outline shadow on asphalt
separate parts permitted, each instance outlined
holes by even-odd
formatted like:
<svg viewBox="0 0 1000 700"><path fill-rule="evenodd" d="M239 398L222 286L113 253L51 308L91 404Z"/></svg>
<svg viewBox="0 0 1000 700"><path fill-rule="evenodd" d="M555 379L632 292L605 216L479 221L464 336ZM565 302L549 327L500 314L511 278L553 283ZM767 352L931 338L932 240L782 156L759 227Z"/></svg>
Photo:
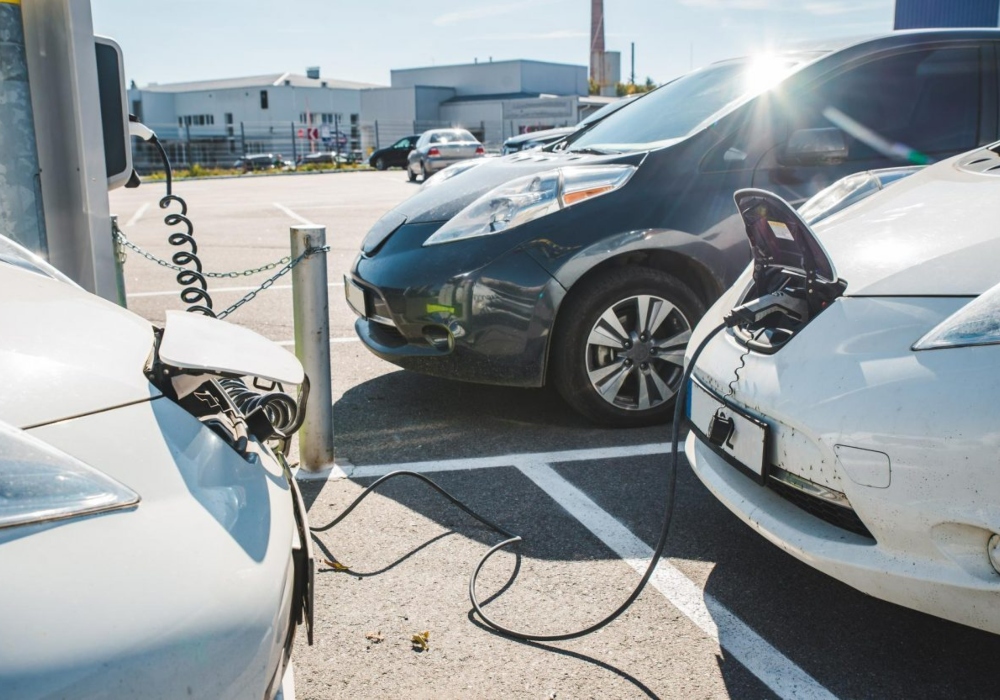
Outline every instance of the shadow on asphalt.
<svg viewBox="0 0 1000 700"><path fill-rule="evenodd" d="M335 443L338 461L347 460L356 465L492 456L516 453L565 450L662 442L670 439L668 426L625 430L604 429L595 426L569 408L553 389L526 389L473 384L431 377L401 370L355 385L334 404Z"/></svg>

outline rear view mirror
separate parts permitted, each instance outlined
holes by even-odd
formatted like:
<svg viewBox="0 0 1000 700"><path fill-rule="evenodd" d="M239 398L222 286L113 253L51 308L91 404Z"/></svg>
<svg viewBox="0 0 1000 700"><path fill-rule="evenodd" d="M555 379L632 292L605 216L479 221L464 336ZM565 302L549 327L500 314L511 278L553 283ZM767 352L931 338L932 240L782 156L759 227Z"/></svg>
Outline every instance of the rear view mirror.
<svg viewBox="0 0 1000 700"><path fill-rule="evenodd" d="M847 143L842 130L835 128L819 128L815 129L804 129L793 132L783 150L780 160L783 165L793 165L806 166L838 164L846 160L849 153Z"/></svg>

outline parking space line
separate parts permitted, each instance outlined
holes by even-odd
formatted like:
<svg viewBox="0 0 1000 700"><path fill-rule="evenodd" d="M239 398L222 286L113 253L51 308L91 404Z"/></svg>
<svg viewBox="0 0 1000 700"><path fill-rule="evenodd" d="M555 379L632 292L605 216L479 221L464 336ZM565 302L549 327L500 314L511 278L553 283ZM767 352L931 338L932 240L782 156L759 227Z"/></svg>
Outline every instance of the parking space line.
<svg viewBox="0 0 1000 700"><path fill-rule="evenodd" d="M125 224L126 229L132 226L138 222L149 208L150 204L148 201L139 207L133 215L129 218Z"/></svg>
<svg viewBox="0 0 1000 700"><path fill-rule="evenodd" d="M513 467L523 463L556 463L604 459L615 459L638 456L669 453L671 446L667 443L654 443L645 445L599 448L540 453L518 453L493 457L444 460L405 463L350 466L344 466L344 473L349 478L367 478L383 476L393 471L406 470L423 473L505 467Z"/></svg>
<svg viewBox="0 0 1000 700"><path fill-rule="evenodd" d="M356 337L339 337L330 339L330 344L335 343L358 342L360 338ZM289 340L285 341L280 341L275 344L285 347L290 347L295 345L295 340Z"/></svg>
<svg viewBox="0 0 1000 700"><path fill-rule="evenodd" d="M174 296L180 294L180 288L167 291L159 291L128 293L126 298L143 298L165 296ZM213 287L208 290L212 294L223 292L241 292L255 290L261 285L253 286L221 287ZM292 284L276 284L267 288L272 290L285 289L292 289ZM327 285L333 287L339 287L343 286L343 282L332 282Z"/></svg>
<svg viewBox="0 0 1000 700"><path fill-rule="evenodd" d="M662 454L670 453L670 443L653 443L644 445L599 448L539 453L519 453L490 457L356 466L348 463L333 469L335 478L375 478L400 469L425 473L510 467L516 468L637 572L643 574L653 551L625 526L555 471L550 464ZM667 560L661 559L650 581L651 585L692 622L780 697L813 700L836 700L836 696L768 642L711 595L707 593ZM299 479L308 479L310 475L300 473Z"/></svg>
<svg viewBox="0 0 1000 700"><path fill-rule="evenodd" d="M650 581L651 585L707 635L715 640L755 676L782 698L836 699L833 694L733 614L711 595L705 592L665 559L661 559ZM641 575L647 566L652 550L616 519L601 508L583 492L568 482L545 462L519 463L518 469Z"/></svg>
<svg viewBox="0 0 1000 700"><path fill-rule="evenodd" d="M313 222L298 214L278 202L273 202L273 205L288 216L306 225L315 225Z"/></svg>

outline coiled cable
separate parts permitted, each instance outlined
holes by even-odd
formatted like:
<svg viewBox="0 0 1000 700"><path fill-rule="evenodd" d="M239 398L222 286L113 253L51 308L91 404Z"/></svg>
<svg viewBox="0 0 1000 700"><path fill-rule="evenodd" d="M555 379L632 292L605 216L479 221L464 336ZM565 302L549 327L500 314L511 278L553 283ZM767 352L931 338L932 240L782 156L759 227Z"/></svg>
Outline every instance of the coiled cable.
<svg viewBox="0 0 1000 700"><path fill-rule="evenodd" d="M304 420L309 388L308 378L304 378L300 391L300 396L298 401L282 391L271 391L261 393L249 387L241 378L222 378L217 381L238 409L246 416L257 410L262 408L269 421L280 437L287 438L296 432Z"/></svg>
<svg viewBox="0 0 1000 700"><path fill-rule="evenodd" d="M188 246L188 250L179 250L170 257L173 264L182 267L193 266L177 273L176 278L181 287L180 298L188 306L187 311L214 317L213 302L207 288L207 281L203 273L202 264L197 254L198 250L194 235L194 225L187 216L188 208L184 199L172 193L172 170L166 151L154 134L149 140L157 149L164 164L165 172L166 194L159 200L159 208L166 210L175 202L180 205L182 211L167 213L164 218L165 224L170 227L183 225L185 230L171 232L168 237L169 244L176 247Z"/></svg>

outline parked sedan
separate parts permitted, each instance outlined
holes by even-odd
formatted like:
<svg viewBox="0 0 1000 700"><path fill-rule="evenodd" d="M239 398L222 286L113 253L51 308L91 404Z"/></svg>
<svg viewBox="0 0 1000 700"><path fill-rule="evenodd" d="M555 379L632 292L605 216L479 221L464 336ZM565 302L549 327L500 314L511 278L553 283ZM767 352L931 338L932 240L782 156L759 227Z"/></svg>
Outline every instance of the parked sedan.
<svg viewBox="0 0 1000 700"><path fill-rule="evenodd" d="M691 339L698 345L713 327L726 326L708 342L694 369L686 454L694 472L717 497L757 532L807 564L872 596L995 633L1000 633L1000 493L996 397L1000 391L1000 237L995 226L1000 209L1000 144L926 168L817 225L815 235L777 197L757 191L737 192L737 204L756 251L754 264L708 312Z"/></svg>
<svg viewBox="0 0 1000 700"><path fill-rule="evenodd" d="M485 156L485 148L471 133L463 129L433 129L423 133L418 140L416 145L407 158L407 172L410 182L415 181L420 174L424 182L434 173L460 161Z"/></svg>
<svg viewBox="0 0 1000 700"><path fill-rule="evenodd" d="M993 44L1000 36L997 30L941 30L905 33L810 51L727 61L698 70L652 92L553 147L494 159L417 193L384 216L368 234L345 287L358 314L355 330L370 352L406 368L450 378L517 386L554 385L570 405L596 422L622 427L666 420L681 379L681 358L691 331L704 312L745 268L750 256L742 222L731 207L732 191L748 185L772 189L795 205L849 173L947 157L997 138L996 86Z"/></svg>
<svg viewBox="0 0 1000 700"><path fill-rule="evenodd" d="M305 508L276 441L276 424L299 411L291 396L262 397L250 378L289 385L303 382L302 368L292 355L249 330L187 312L169 312L164 329L155 328L138 316L80 289L39 259L0 236L0 371L5 379L0 404L0 697L26 700L71 697L188 698L294 698L290 654L298 622L310 621L312 565Z"/></svg>
<svg viewBox="0 0 1000 700"><path fill-rule="evenodd" d="M370 156L368 160L370 166L378 170L385 170L391 167L398 167L403 168L407 167L407 157L416 145L420 135L410 135L399 140L389 147L376 150Z"/></svg>

